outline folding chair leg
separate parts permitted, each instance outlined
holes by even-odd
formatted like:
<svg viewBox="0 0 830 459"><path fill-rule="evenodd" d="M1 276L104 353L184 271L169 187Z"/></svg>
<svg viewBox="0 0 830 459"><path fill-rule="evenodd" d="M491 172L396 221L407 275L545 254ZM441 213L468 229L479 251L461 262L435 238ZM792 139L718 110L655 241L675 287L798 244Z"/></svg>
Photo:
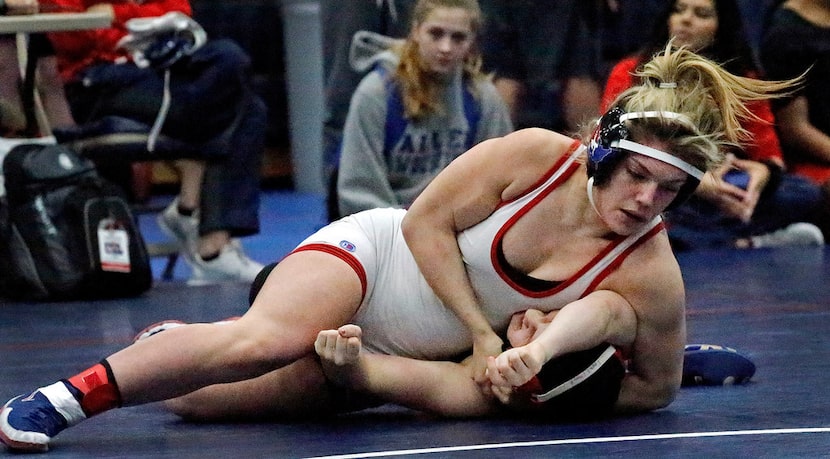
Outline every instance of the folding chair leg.
<svg viewBox="0 0 830 459"><path fill-rule="evenodd" d="M168 255L166 265L161 277L164 281L169 281L173 280L174 275L174 271L175 265L178 259L179 255L177 251L176 253L172 253Z"/></svg>

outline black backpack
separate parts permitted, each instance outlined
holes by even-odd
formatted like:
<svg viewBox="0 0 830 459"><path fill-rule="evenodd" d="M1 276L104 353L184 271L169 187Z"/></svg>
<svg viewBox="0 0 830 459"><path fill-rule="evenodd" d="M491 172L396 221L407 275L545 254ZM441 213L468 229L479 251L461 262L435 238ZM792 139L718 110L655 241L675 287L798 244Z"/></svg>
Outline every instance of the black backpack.
<svg viewBox="0 0 830 459"><path fill-rule="evenodd" d="M8 297L27 300L60 300L126 297L138 295L152 286L152 273L146 248L128 204L120 188L99 176L93 163L63 145L22 144L13 148L2 162L7 197L0 215L0 254L5 261L0 268L0 293Z"/></svg>

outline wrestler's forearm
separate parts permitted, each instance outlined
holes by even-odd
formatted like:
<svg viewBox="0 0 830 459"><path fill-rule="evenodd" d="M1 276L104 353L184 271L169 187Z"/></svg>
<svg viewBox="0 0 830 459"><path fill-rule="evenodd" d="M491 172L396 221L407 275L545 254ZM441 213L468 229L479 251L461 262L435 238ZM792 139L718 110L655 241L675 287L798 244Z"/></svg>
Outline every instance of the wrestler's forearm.
<svg viewBox="0 0 830 459"><path fill-rule="evenodd" d="M599 290L581 299L567 305L557 312L550 325L533 341L545 351L544 363L552 358L573 352L589 349L606 341L620 348L630 346L636 338L637 317L630 305L618 294L605 290Z"/></svg>
<svg viewBox="0 0 830 459"><path fill-rule="evenodd" d="M349 367L341 367L331 374L327 368L325 373L335 383L366 394L381 398L383 400L418 410L449 417L458 417L479 416L493 412L497 406L496 402L485 397L472 379L467 369L461 365L453 362L439 361L426 361L394 356L362 353L358 363Z"/></svg>

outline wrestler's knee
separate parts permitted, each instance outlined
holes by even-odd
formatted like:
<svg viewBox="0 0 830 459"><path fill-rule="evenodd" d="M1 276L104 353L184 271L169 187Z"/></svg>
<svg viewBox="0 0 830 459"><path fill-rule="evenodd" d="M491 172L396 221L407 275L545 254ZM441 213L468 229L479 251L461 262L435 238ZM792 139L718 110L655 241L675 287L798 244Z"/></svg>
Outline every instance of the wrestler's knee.
<svg viewBox="0 0 830 459"><path fill-rule="evenodd" d="M199 398L190 394L167 400L163 402L164 406L171 412L176 415L188 420L205 422L219 419L214 411L212 406L199 403L194 399Z"/></svg>

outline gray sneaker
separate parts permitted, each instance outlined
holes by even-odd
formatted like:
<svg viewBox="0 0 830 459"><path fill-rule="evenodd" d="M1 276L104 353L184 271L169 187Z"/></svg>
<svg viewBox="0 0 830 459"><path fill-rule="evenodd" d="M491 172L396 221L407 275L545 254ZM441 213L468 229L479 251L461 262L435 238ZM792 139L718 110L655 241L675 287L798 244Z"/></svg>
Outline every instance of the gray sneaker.
<svg viewBox="0 0 830 459"><path fill-rule="evenodd" d="M205 285L222 282L240 282L251 283L262 269L264 265L252 260L246 256L240 244L235 240L223 247L218 257L209 261L203 261L196 253L192 268L192 273L187 285Z"/></svg>
<svg viewBox="0 0 830 459"><path fill-rule="evenodd" d="M198 231L199 225L198 211L192 216L183 216L178 211L178 197L162 212L158 215L157 222L162 231L175 240L179 247L180 252L185 256L187 262L192 265L195 261L198 248L199 235Z"/></svg>
<svg viewBox="0 0 830 459"><path fill-rule="evenodd" d="M752 248L764 248L794 246L820 246L824 245L824 238L820 229L816 226L809 223L800 222L791 224L785 228L769 233L751 237Z"/></svg>

